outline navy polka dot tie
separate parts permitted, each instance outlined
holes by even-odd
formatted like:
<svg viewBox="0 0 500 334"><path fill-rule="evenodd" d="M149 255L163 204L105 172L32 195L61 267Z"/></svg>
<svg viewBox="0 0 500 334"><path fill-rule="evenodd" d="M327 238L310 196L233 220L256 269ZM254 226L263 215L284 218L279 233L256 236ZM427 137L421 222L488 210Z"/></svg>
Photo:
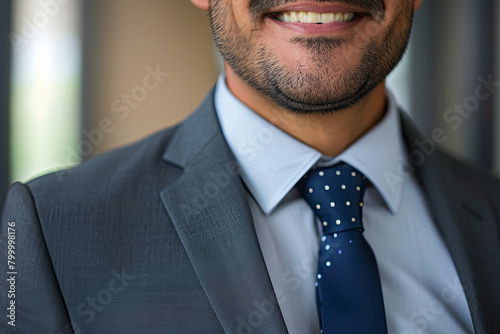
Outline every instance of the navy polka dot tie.
<svg viewBox="0 0 500 334"><path fill-rule="evenodd" d="M370 247L363 236L362 212L364 191L366 180L361 173L348 165L344 164L333 167L313 170L306 174L297 184L298 190L319 218L323 227L323 236L321 237L316 285L318 308L322 333L358 334L371 333L369 334L387 333L384 307L380 279L375 257Z"/></svg>

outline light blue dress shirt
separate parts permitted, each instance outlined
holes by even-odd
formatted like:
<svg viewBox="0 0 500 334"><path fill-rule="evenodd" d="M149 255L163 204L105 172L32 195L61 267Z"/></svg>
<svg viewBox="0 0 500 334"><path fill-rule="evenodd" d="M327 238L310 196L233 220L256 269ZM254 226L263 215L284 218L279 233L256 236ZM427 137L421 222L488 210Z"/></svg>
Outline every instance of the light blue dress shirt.
<svg viewBox="0 0 500 334"><path fill-rule="evenodd" d="M316 306L315 283L319 242L322 232L320 222L293 186L310 168L331 166L343 161L361 171L373 185L365 193L363 214L364 234L375 254L380 273L389 334L424 333L473 333L473 326L466 299L451 257L434 224L421 188L414 175L404 178L394 178L402 167L407 156L402 135L398 107L392 94L387 91L388 109L383 118L367 133L337 157L322 156L319 152L288 135L249 109L230 92L225 82L225 76L221 75L216 88L215 105L225 138L241 167L243 180L249 191L248 197L259 242L286 326L291 334L320 333Z"/></svg>

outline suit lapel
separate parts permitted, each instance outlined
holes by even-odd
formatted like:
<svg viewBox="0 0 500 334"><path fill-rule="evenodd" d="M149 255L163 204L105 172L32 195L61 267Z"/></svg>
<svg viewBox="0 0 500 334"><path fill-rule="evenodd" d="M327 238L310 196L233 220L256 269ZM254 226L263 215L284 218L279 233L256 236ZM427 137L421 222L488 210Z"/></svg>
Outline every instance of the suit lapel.
<svg viewBox="0 0 500 334"><path fill-rule="evenodd" d="M237 165L223 137L215 112L212 91L199 109L194 114L178 127L163 157L170 165L172 175L179 175L161 193L162 201L174 225L209 300L226 333L234 333L238 331L252 331L262 333L285 333L286 329L265 265L254 228L244 189L239 176ZM499 263L500 246L495 221L489 198L471 183L467 183L454 166L454 162L438 151L427 157L424 164L418 167L417 174L426 194L436 223L453 259L466 294L476 333L488 333L500 329L494 322L496 309L495 297L491 297L497 290L496 283L500 282ZM421 151L414 141L422 137L409 118L402 112L404 134L410 151Z"/></svg>
<svg viewBox="0 0 500 334"><path fill-rule="evenodd" d="M252 331L262 333L278 333L287 332L259 246L245 192L239 176L238 167L223 137L214 108L212 91L199 109L194 114L178 127L163 157L171 166L173 174L178 175L161 193L161 198L169 216L189 257L200 282L212 306L226 333L245 332Z"/></svg>
<svg viewBox="0 0 500 334"><path fill-rule="evenodd" d="M498 238L498 232L495 221L499 218L494 216L490 198L474 184L474 180L468 181L470 171L460 171L461 167L458 163L437 151L427 157L425 162L418 169L418 176L425 192L436 223L453 259L466 295L471 313L476 333L490 333L500 330L499 325L493 323L493 319L497 318L499 310L495 308L497 303L494 296L499 293L497 285L500 281L499 262L500 246ZM404 132L410 152L423 150L414 144L417 139L421 141L421 135L415 128L408 116L402 113Z"/></svg>

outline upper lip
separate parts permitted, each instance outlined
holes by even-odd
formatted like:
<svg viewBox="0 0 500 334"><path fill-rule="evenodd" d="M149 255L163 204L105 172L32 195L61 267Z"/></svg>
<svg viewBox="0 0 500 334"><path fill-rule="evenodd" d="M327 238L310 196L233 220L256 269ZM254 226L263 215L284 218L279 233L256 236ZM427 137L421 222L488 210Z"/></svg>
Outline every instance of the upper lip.
<svg viewBox="0 0 500 334"><path fill-rule="evenodd" d="M293 11L298 12L303 11L307 12L328 13L367 13L366 10L359 7L341 4L331 3L325 3L313 2L309 1L307 2L300 2L292 3L282 6L271 9L268 13L273 14L284 12L291 12Z"/></svg>

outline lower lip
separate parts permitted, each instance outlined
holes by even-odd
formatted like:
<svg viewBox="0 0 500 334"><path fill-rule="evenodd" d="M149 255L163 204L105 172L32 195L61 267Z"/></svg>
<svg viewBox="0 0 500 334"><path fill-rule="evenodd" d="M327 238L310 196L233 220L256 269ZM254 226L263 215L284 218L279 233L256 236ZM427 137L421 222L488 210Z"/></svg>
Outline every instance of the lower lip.
<svg viewBox="0 0 500 334"><path fill-rule="evenodd" d="M347 31L351 29L358 24L367 15L361 14L356 14L355 18L351 21L347 22L336 22L321 24L315 24L296 22L298 23L292 23L282 22L271 16L266 17L276 24L283 28L304 34L308 35L323 34L336 34L341 33Z"/></svg>

